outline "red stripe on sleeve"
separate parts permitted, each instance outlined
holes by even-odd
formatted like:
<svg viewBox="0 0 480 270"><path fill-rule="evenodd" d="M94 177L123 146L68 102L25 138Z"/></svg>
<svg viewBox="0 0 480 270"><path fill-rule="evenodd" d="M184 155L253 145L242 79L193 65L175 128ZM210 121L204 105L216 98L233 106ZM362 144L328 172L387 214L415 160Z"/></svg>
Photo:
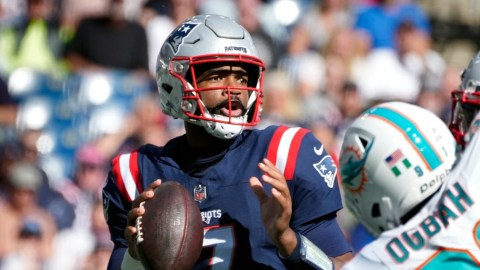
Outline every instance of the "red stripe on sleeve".
<svg viewBox="0 0 480 270"><path fill-rule="evenodd" d="M123 178L121 173L119 161L120 159L120 155L117 155L112 161L112 170L116 180L116 184L122 196L127 202L131 202L132 200L129 195L126 189Z"/></svg>
<svg viewBox="0 0 480 270"><path fill-rule="evenodd" d="M304 128L300 128L296 133L292 140L289 150L287 162L285 168L285 170L284 175L287 181L293 179L297 158L302 139L309 131L310 130L308 130Z"/></svg>
<svg viewBox="0 0 480 270"><path fill-rule="evenodd" d="M138 167L138 150L131 152L129 163L129 166L130 172L132 176L136 186L139 193L143 192L143 188L140 179Z"/></svg>
<svg viewBox="0 0 480 270"><path fill-rule="evenodd" d="M280 143L280 141L284 133L288 128L287 126L280 126L274 133L270 142L267 152L267 159L273 163L275 166L276 164L277 156L278 152L278 148Z"/></svg>

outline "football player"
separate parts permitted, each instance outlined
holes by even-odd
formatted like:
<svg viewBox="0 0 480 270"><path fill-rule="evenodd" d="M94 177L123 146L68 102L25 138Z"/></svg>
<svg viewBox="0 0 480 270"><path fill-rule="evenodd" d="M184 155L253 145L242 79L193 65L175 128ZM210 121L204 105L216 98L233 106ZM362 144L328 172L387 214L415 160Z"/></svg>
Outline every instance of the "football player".
<svg viewBox="0 0 480 270"><path fill-rule="evenodd" d="M412 105L389 103L374 107L358 118L347 132L342 146L340 161L342 187L345 191L347 208L378 238L364 247L343 269L480 269L480 205L477 200L480 196L480 168L477 156L480 151L480 136L477 131L480 121L479 109L480 105L480 54L476 54L462 75L462 80L459 90L452 91L453 110L450 128L462 152L458 155L453 169L448 173L454 161L453 136L447 135L447 127L434 115Z"/></svg>
<svg viewBox="0 0 480 270"><path fill-rule="evenodd" d="M204 224L203 252L194 269L332 269L351 258L350 248L336 220L336 212L343 207L336 178L337 168L331 157L308 129L283 126L272 126L260 131L253 127L259 122L263 95L262 86L265 65L259 58L249 33L240 25L227 17L216 15L199 15L188 19L173 31L162 46L157 63L157 80L161 108L167 115L184 120L186 133L171 140L164 146L145 145L133 152L120 155L113 159L110 173L103 191L105 213L115 247L110 260L109 269L142 269L135 248L135 219L143 214L144 210L139 203L153 197L152 190L163 182L177 181L186 187L199 205Z"/></svg>

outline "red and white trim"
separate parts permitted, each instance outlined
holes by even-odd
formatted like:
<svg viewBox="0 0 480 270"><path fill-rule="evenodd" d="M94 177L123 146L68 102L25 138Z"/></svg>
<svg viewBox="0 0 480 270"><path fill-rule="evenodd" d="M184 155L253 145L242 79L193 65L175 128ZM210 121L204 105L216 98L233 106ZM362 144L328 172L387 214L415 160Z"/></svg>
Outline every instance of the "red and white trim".
<svg viewBox="0 0 480 270"><path fill-rule="evenodd" d="M297 127L295 128L290 128L286 126L280 126L274 133L267 151L267 159L271 161L283 174L287 180L292 180L294 173L298 154L303 137L310 131L306 129Z"/></svg>
<svg viewBox="0 0 480 270"><path fill-rule="evenodd" d="M138 162L138 151L133 151L133 152L125 154L120 155L114 158L112 162L112 170L114 175L115 175L117 187L118 187L124 199L129 202L133 201L143 190L139 177Z"/></svg>

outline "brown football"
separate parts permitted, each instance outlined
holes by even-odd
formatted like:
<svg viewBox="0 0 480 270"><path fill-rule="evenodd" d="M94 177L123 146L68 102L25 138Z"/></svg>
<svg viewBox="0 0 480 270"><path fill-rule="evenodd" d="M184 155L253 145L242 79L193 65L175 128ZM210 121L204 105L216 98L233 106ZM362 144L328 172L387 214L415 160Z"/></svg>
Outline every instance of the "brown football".
<svg viewBox="0 0 480 270"><path fill-rule="evenodd" d="M146 269L163 270L175 270L192 269L195 263L199 257L202 249L203 237L203 223L198 205L186 189L179 182L170 181L163 183L154 190L154 197L144 202L145 212L143 216L137 219L137 251L143 265Z"/></svg>

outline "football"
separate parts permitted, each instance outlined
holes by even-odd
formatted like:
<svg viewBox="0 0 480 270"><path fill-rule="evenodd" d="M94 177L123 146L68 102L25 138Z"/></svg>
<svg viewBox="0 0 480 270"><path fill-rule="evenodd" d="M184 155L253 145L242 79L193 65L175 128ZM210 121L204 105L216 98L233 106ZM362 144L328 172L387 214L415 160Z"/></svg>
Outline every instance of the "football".
<svg viewBox="0 0 480 270"><path fill-rule="evenodd" d="M203 237L203 223L198 205L186 189L179 182L170 181L163 183L154 190L154 197L141 203L145 209L144 215L136 219L137 233L137 252L143 265L146 269L163 270L174 270L192 269L195 263L199 257L202 249Z"/></svg>

